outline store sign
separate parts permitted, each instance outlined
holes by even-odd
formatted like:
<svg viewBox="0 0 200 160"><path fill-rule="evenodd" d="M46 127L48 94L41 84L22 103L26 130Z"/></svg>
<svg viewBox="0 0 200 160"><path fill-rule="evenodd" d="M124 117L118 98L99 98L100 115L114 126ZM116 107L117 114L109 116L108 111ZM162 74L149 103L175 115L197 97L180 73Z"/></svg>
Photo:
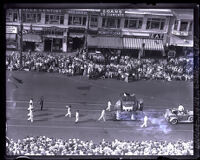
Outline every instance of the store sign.
<svg viewBox="0 0 200 160"><path fill-rule="evenodd" d="M15 26L6 26L6 33L13 33L17 34L17 27Z"/></svg>
<svg viewBox="0 0 200 160"><path fill-rule="evenodd" d="M103 35L110 35L117 36L121 36L121 31L117 30L110 30L106 29L108 30L104 29L105 30L100 29L99 31L98 29L98 34Z"/></svg>
<svg viewBox="0 0 200 160"><path fill-rule="evenodd" d="M124 17L125 13L125 11L121 9L102 9L100 13L101 16L107 16L120 17Z"/></svg>
<svg viewBox="0 0 200 160"><path fill-rule="evenodd" d="M68 13L70 14L74 14L87 15L87 12L83 11L73 10L69 10Z"/></svg>
<svg viewBox="0 0 200 160"><path fill-rule="evenodd" d="M150 38L155 39L163 39L164 38L164 34L150 34Z"/></svg>
<svg viewBox="0 0 200 160"><path fill-rule="evenodd" d="M173 30L172 33L172 34L180 36L188 36L188 32L186 30L185 32L181 31L177 31Z"/></svg>

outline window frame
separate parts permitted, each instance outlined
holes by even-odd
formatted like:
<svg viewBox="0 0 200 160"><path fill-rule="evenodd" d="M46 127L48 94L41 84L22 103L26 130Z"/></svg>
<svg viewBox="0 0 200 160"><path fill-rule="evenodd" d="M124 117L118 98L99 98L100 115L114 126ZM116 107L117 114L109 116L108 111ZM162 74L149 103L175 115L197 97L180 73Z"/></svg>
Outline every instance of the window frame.
<svg viewBox="0 0 200 160"><path fill-rule="evenodd" d="M9 10L7 10L6 13L6 21L11 22L17 22L19 18L17 11ZM15 21L14 19L14 15L15 13L17 17Z"/></svg>
<svg viewBox="0 0 200 160"><path fill-rule="evenodd" d="M182 32L187 32L188 30L189 21L183 20L181 20L180 25L179 31ZM182 24L183 23L187 23L185 30L181 30Z"/></svg>
<svg viewBox="0 0 200 160"><path fill-rule="evenodd" d="M87 20L87 16L85 15L79 15L69 14L68 23L68 25L82 26L86 26ZM79 23L74 23L74 19L76 18L80 18L80 23L78 24ZM71 18L71 23L70 21Z"/></svg>
<svg viewBox="0 0 200 160"><path fill-rule="evenodd" d="M98 26L98 15L90 15L89 27L90 26L92 28L97 28ZM96 18L96 21L95 22L91 20L93 19L91 18ZM93 25L94 23L95 25ZM95 23L96 23L97 24L95 24ZM92 25L91 26L91 24L92 24Z"/></svg>
<svg viewBox="0 0 200 160"><path fill-rule="evenodd" d="M55 14L47 13L49 14L45 14L45 24L57 24L64 25L64 15L60 14ZM61 20L63 20L62 22L61 24Z"/></svg>
<svg viewBox="0 0 200 160"><path fill-rule="evenodd" d="M124 28L137 29L141 29L143 24L143 17L128 17L130 18L125 18L124 24ZM136 21L136 26L134 27L130 27L130 25L131 21ZM127 22L127 27L125 23ZM141 26L140 24L141 21Z"/></svg>
<svg viewBox="0 0 200 160"><path fill-rule="evenodd" d="M40 23L41 21L41 13L29 13L26 12L22 13L22 21L25 23Z"/></svg>
<svg viewBox="0 0 200 160"><path fill-rule="evenodd" d="M120 28L120 21L121 23L120 18L110 17L102 17L102 25L103 28L111 28L116 29ZM114 28L113 26L108 26L108 20L110 19L115 21L114 24L115 22L114 26L115 24ZM104 21L105 19L105 22L103 22Z"/></svg>
<svg viewBox="0 0 200 160"><path fill-rule="evenodd" d="M166 18L147 18L147 22L146 27L147 30L164 30L166 21ZM159 27L157 28L152 28L152 22L156 22L159 23ZM148 27L148 23L150 23L149 29ZM163 26L162 28L162 24L163 22ZM160 20L155 20L158 19Z"/></svg>

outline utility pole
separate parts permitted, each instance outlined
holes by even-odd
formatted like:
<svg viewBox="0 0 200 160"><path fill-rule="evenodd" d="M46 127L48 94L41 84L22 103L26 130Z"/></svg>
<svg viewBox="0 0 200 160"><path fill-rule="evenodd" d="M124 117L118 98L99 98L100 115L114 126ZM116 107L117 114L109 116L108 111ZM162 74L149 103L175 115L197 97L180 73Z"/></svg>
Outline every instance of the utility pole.
<svg viewBox="0 0 200 160"><path fill-rule="evenodd" d="M20 61L20 68L22 68L22 43L23 35L22 31L23 29L22 16L22 9L20 9L18 10L19 14L18 13L19 17L19 21L20 23L19 36L20 37L19 44L20 42L19 47Z"/></svg>

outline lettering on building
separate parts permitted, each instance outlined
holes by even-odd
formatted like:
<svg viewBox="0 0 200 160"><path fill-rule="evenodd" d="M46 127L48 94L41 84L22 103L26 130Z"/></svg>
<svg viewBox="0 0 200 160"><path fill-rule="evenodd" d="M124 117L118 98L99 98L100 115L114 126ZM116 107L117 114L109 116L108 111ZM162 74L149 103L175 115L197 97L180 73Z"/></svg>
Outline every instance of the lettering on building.
<svg viewBox="0 0 200 160"><path fill-rule="evenodd" d="M17 34L17 27L15 26L6 26L6 33L13 33Z"/></svg>
<svg viewBox="0 0 200 160"><path fill-rule="evenodd" d="M125 13L125 11L121 9L102 9L100 13L101 16L107 16L120 17L124 17Z"/></svg>

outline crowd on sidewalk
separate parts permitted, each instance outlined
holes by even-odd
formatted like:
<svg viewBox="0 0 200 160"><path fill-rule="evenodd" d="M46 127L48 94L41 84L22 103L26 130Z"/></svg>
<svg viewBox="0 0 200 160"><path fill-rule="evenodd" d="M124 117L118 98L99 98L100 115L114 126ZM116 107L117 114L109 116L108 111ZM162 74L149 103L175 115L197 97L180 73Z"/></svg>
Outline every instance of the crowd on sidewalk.
<svg viewBox="0 0 200 160"><path fill-rule="evenodd" d="M186 141L180 140L175 142L159 141L124 141L115 139L115 140L108 142L103 139L100 143L95 143L91 140L92 141L83 141L75 138L66 140L62 139L51 138L43 136L37 137L27 137L23 139L15 141L11 139L6 141L6 145L7 155L193 155L193 141Z"/></svg>
<svg viewBox="0 0 200 160"><path fill-rule="evenodd" d="M40 72L55 72L65 74L69 76L78 75L88 76L90 78L113 78L125 80L127 78L135 80L146 79L160 79L169 81L174 80L193 80L193 63L190 59L186 57L182 57L166 59L155 59L145 58L139 59L133 58L129 56L119 56L113 55L105 56L96 54L92 55L89 55L85 53L80 53L73 57L65 55L54 55L38 53L30 54L24 54L22 58L22 67L20 67L20 57L18 53L12 53L12 55L6 55L6 68L9 70L39 71Z"/></svg>

